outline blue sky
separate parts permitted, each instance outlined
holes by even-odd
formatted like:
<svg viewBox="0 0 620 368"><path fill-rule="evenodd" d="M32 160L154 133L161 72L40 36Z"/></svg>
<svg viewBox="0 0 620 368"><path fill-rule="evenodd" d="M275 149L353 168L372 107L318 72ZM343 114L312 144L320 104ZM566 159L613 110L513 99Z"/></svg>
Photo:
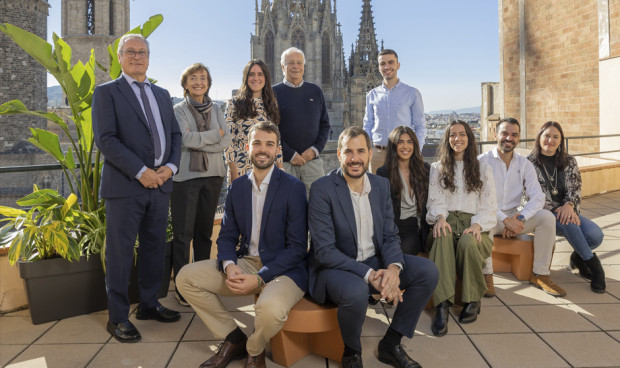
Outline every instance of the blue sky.
<svg viewBox="0 0 620 368"><path fill-rule="evenodd" d="M498 2L488 0L447 0L439 1L417 0L373 0L372 4L378 45L383 39L385 48L393 48L398 52L401 65L399 76L402 81L419 89L423 97L426 111L466 108L481 105L481 82L499 81ZM151 57L148 75L176 96L182 95L179 77L185 67L194 62L201 62L208 66L214 79L210 95L214 99L229 99L231 90L240 86L242 69L250 58L250 37L254 30L254 0L131 0L130 28L134 28L156 13L165 16L162 25L149 37ZM345 56L348 61L351 48L357 37L362 5L362 0L338 0L337 5L338 19L342 26ZM51 39L52 32L61 33L61 0L49 0L48 39ZM51 79L49 85L58 84Z"/></svg>

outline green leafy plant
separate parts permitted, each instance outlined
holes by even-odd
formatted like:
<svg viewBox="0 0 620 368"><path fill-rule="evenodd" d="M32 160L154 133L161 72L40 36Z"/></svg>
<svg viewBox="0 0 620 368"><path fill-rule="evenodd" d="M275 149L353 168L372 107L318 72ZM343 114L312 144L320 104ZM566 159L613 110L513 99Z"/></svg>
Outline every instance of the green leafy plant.
<svg viewBox="0 0 620 368"><path fill-rule="evenodd" d="M45 68L58 82L66 97L71 113L68 119L75 126L76 136L72 136L70 127L63 118L54 113L31 111L19 100L13 100L0 105L0 115L27 114L45 118L58 125L70 140L69 148L63 152L58 135L45 129L30 128L32 136L28 140L34 145L54 157L61 166L72 193L77 195L81 198L80 209L91 213L103 206L103 201L99 197L99 190L102 161L100 153L95 149L91 113L92 95L96 85L95 76L95 67L105 68L95 62L94 50L91 51L89 60L84 64L81 60L71 66L72 51L70 46L55 33L52 35L53 45L31 33L8 23L0 24L0 31L4 33ZM163 15L155 15L142 25L133 29L127 33L138 33L148 37L163 21ZM107 48L110 62L108 72L113 79L118 77L121 72L120 65L116 57L119 39Z"/></svg>
<svg viewBox="0 0 620 368"><path fill-rule="evenodd" d="M71 193L66 200L56 190L46 189L40 190L35 184L33 193L18 200L17 205L32 207L27 211L8 207L0 206L0 215L4 216L0 223L5 223L0 229L0 245L9 246L9 260L12 265L20 259L29 260L36 260L56 257L60 256L70 261L78 259L82 254L77 240L80 236L81 211L76 208L77 196Z"/></svg>

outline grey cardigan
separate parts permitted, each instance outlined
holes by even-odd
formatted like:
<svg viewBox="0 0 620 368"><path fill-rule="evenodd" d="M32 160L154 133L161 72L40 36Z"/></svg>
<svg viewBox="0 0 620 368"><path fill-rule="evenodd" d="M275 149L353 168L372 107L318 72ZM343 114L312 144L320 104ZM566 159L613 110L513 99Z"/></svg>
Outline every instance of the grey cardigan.
<svg viewBox="0 0 620 368"><path fill-rule="evenodd" d="M222 112L220 108L217 104L213 104L210 125L210 130L202 132L198 132L196 122L186 101L182 101L174 106L174 110L182 135L182 142L181 159L178 172L173 178L173 181L179 182L202 177L220 176L222 177L226 176L227 168L225 164L223 152L231 143L231 136ZM206 172L189 171L190 153L191 149L197 149L208 153L208 168ZM224 130L225 134L221 139L218 129Z"/></svg>

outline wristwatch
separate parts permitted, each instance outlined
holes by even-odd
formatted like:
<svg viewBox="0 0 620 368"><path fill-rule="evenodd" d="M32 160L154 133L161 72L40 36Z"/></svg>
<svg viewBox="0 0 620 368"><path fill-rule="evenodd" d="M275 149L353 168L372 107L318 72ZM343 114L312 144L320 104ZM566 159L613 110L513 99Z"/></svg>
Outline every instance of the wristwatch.
<svg viewBox="0 0 620 368"><path fill-rule="evenodd" d="M525 222L526 219L525 218L522 214L520 214L516 217L517 219L518 220L522 222Z"/></svg>

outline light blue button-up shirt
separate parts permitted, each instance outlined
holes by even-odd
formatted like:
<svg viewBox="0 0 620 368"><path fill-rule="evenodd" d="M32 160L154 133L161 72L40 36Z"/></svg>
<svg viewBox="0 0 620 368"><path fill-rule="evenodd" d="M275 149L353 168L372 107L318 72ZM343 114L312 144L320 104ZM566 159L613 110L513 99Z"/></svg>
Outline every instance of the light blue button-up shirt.
<svg viewBox="0 0 620 368"><path fill-rule="evenodd" d="M363 128L370 136L374 144L384 146L388 145L388 138L391 131L395 128L402 125L410 127L415 133L420 145L421 150L424 144L427 131L422 97L420 92L415 88L399 81L392 89L386 89L385 83L373 89L366 95L366 111L363 122Z"/></svg>

